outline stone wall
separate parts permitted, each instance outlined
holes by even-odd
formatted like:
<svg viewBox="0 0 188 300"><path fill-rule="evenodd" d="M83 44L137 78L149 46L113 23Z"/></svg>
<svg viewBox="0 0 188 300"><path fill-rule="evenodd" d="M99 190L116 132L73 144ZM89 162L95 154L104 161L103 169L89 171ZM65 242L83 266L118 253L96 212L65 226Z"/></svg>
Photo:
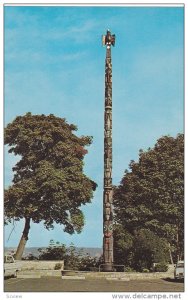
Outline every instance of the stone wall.
<svg viewBox="0 0 188 300"><path fill-rule="evenodd" d="M63 270L64 268L64 260L48 261L38 261L32 260L34 261L30 261L24 260L26 261L19 261L19 265L22 271L23 270L54 270L56 265L57 264L61 264L61 268L59 269Z"/></svg>
<svg viewBox="0 0 188 300"><path fill-rule="evenodd" d="M168 278L173 279L174 277L174 265L169 265L168 271L166 272L150 272L146 273L136 272L96 272L80 271L66 270L62 270L61 275L62 273L62 278L75 278L75 277L79 278L79 277L87 279L88 278L105 278L109 280L144 280L151 279Z"/></svg>

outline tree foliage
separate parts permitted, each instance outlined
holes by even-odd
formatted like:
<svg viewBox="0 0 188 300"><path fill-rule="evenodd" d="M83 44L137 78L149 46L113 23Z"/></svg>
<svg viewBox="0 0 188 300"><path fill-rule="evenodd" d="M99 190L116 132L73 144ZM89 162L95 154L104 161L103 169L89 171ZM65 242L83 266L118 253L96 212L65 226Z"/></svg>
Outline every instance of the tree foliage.
<svg viewBox="0 0 188 300"><path fill-rule="evenodd" d="M116 223L114 230L114 261L119 264L125 265L131 267L132 265L134 251L133 246L134 239L133 235L126 230L122 225L118 224L118 226Z"/></svg>
<svg viewBox="0 0 188 300"><path fill-rule="evenodd" d="M114 259L116 263L126 265L124 266L129 267L133 270L142 271L145 269L152 271L153 263L160 262L169 262L169 248L166 240L161 238L149 230L147 229L140 229L131 234L124 229L122 225L116 225L114 232Z"/></svg>
<svg viewBox="0 0 188 300"><path fill-rule="evenodd" d="M176 138L168 136L163 136L158 140L153 149L150 148L146 151L140 150L138 162L132 161L129 166L130 170L126 170L120 185L115 188L114 193L115 218L117 223L122 225L130 234L134 235L135 231L145 228L150 230L160 237L166 239L171 246L171 250L174 250L174 256L181 257L183 249L184 225L184 138L184 134L179 134Z"/></svg>
<svg viewBox="0 0 188 300"><path fill-rule="evenodd" d="M169 252L168 245L166 241L147 229L142 229L136 232L135 231L133 242L133 254L132 267L137 270L141 271L144 269L152 270L153 266L153 263L159 262L163 262L164 263L169 261Z"/></svg>
<svg viewBox="0 0 188 300"><path fill-rule="evenodd" d="M56 117L52 114L48 116L42 115L34 115L28 113L23 116L19 116L5 128L5 144L9 146L9 153L13 153L21 157L13 169L14 173L13 184L5 190L5 198L4 205L6 222L12 219L19 220L23 218L27 219L27 229L24 236L27 236L29 229L29 219L36 223L44 221L44 227L48 229L53 228L54 223L65 225L63 230L71 234L75 232L81 232L84 222L84 217L80 207L85 204L90 202L97 184L84 174L83 169L84 164L83 160L87 150L84 148L92 143L92 138L88 136L77 137L74 133L77 129L75 125L67 123L65 119Z"/></svg>

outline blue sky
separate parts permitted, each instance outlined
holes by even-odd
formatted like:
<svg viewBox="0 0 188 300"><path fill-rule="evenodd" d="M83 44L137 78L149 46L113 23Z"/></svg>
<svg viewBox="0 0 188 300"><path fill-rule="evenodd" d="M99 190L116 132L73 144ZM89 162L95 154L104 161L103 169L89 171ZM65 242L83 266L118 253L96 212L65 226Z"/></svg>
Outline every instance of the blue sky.
<svg viewBox="0 0 188 300"><path fill-rule="evenodd" d="M45 230L42 225L32 224L27 246L47 246L51 238L66 244L73 242L76 246L95 247L102 247L103 147L104 82L104 72L105 50L101 43L101 35L106 33L108 27L116 36L116 44L112 51L113 77L113 184L118 184L132 159L138 160L138 152L140 148L145 149L153 147L157 139L166 134L174 136L183 131L184 104L183 93L184 88L183 67L183 7L94 7L90 6L73 7L6 6L4 11L5 21L5 87L4 114L5 126L18 115L23 115L29 111L35 114L48 114L52 113L57 116L66 118L68 123L75 123L78 127L77 135L93 135L93 142L85 159L85 173L99 184L91 203L83 208L86 220L86 224L82 233L71 236L63 232L62 227L57 225L54 230L50 231ZM10 238L8 237L13 227L10 225L5 227L5 246L17 246L23 227L23 222L19 222L15 226ZM5 186L10 185L13 175L11 170L18 158L5 152Z"/></svg>

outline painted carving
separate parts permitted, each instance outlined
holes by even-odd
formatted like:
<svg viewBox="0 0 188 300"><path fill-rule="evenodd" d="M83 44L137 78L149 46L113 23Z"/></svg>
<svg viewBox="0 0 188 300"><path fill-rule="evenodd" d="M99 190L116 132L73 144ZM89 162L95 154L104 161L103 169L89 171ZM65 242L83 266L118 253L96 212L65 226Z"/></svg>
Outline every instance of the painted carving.
<svg viewBox="0 0 188 300"><path fill-rule="evenodd" d="M111 51L111 45L115 45L115 35L111 35L110 31L108 29L106 36L103 36L103 41L106 46L105 74L105 103L104 126L104 181L103 204L103 221L104 227L103 231L104 235L103 247L104 263L108 263L113 264L113 207L112 178L112 74Z"/></svg>

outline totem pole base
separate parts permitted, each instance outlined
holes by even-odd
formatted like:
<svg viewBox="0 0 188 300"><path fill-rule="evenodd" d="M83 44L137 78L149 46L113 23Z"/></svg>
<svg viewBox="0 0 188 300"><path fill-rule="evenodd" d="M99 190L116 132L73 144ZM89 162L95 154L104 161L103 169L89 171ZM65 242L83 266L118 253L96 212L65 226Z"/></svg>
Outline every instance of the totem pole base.
<svg viewBox="0 0 188 300"><path fill-rule="evenodd" d="M102 268L103 272L113 272L113 265L109 263L110 264L107 263L105 264L104 264Z"/></svg>

